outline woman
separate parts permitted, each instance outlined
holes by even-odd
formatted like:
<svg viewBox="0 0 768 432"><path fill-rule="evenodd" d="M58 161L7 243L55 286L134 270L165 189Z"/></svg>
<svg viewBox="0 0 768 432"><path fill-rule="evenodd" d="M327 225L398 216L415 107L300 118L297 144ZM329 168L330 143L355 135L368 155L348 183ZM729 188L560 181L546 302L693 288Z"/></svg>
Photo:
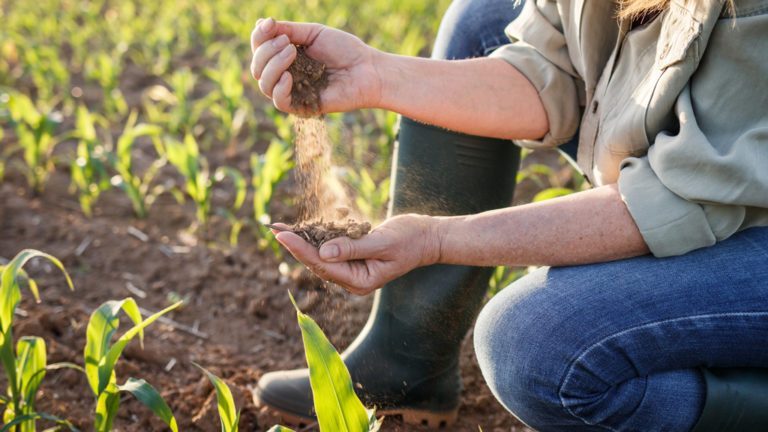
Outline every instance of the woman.
<svg viewBox="0 0 768 432"><path fill-rule="evenodd" d="M484 308L475 327L475 348L486 380L499 401L525 423L539 430L767 430L768 422L768 362L768 227L768 54L768 1L762 0L628 0L621 6L611 1L541 0L526 2L506 31L511 40L484 58L455 61L401 57L379 52L351 35L319 25L261 20L252 35L254 77L279 109L290 112L291 75L285 71L295 56L293 44L306 45L308 54L329 66L332 84L321 95L325 112L371 107L390 109L417 121L403 120L393 171L395 188L390 218L361 240L342 238L327 243L318 251L290 232L277 233L278 240L315 273L361 295L379 289L369 324L343 356L365 401L411 421L450 424L458 407L457 347L482 301L488 274L477 267L501 265L545 265L498 294ZM595 188L542 203L486 211L509 203L516 157L507 140L532 148L562 145L578 134L578 164ZM255 394L257 401L300 420L310 417L306 370L265 374Z"/></svg>

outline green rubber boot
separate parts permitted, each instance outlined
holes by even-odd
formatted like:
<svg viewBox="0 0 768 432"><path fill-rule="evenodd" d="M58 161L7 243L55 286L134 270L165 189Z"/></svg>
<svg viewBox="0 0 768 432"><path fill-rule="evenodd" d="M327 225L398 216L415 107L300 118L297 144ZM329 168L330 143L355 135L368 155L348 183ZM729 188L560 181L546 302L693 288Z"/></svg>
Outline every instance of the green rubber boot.
<svg viewBox="0 0 768 432"><path fill-rule="evenodd" d="M763 432L768 431L768 369L748 368L737 369L703 369L707 390L707 395L702 414L692 432Z"/></svg>
<svg viewBox="0 0 768 432"><path fill-rule="evenodd" d="M402 417L405 422L440 427L450 426L455 420L460 401L459 349L462 341L480 310L492 269L449 265L436 265L417 269L389 283L376 292L371 315L361 333L342 355L354 382L356 391L367 407L375 407L380 414ZM393 163L393 195L389 211L390 215L405 213L440 215L471 214L510 205L519 161L519 149L510 141L459 134L402 118ZM267 373L261 378L254 392L255 405L269 407L286 421L299 425L314 422L312 397L307 369Z"/></svg>

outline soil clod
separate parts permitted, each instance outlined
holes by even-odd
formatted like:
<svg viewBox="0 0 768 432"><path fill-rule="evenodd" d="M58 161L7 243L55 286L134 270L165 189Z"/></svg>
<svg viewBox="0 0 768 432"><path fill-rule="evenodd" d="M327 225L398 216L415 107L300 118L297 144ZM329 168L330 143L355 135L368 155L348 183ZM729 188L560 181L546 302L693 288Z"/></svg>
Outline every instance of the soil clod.
<svg viewBox="0 0 768 432"><path fill-rule="evenodd" d="M318 115L321 111L321 99L320 94L328 85L328 73L324 64L310 57L306 54L306 47L302 46L297 46L297 56L295 60L288 69L293 79L293 87L291 93L291 106L303 116L309 116Z"/></svg>
<svg viewBox="0 0 768 432"><path fill-rule="evenodd" d="M353 219L349 219L343 222L337 221L325 221L321 220L300 222L290 227L290 231L300 236L315 247L319 247L326 242L336 238L345 236L354 239L358 239L370 232L372 225L368 222L358 222Z"/></svg>

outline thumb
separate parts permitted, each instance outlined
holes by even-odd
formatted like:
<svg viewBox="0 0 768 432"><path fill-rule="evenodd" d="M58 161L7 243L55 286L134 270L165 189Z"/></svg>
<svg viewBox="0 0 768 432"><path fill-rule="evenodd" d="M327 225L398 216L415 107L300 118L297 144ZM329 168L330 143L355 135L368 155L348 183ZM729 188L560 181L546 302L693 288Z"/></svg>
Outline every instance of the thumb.
<svg viewBox="0 0 768 432"><path fill-rule="evenodd" d="M381 251L383 247L381 239L369 236L363 236L362 238L355 240L345 237L340 237L329 241L323 244L319 251L320 258L328 262L337 262L353 260L375 258L375 255Z"/></svg>

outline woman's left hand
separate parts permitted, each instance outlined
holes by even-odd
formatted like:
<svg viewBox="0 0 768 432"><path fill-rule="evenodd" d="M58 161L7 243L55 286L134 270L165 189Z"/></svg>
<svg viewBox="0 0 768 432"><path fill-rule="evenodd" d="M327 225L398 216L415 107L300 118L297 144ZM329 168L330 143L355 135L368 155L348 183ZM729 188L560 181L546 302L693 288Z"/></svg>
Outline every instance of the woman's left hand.
<svg viewBox="0 0 768 432"><path fill-rule="evenodd" d="M356 240L345 237L336 238L325 243L318 250L299 236L289 231L278 232L275 237L297 259L307 266L311 271L324 280L334 282L354 294L367 295L387 282L400 276L417 267L433 264L439 261L440 253L440 240L436 230L437 222L433 217L411 214L395 216L387 220L368 234Z"/></svg>

